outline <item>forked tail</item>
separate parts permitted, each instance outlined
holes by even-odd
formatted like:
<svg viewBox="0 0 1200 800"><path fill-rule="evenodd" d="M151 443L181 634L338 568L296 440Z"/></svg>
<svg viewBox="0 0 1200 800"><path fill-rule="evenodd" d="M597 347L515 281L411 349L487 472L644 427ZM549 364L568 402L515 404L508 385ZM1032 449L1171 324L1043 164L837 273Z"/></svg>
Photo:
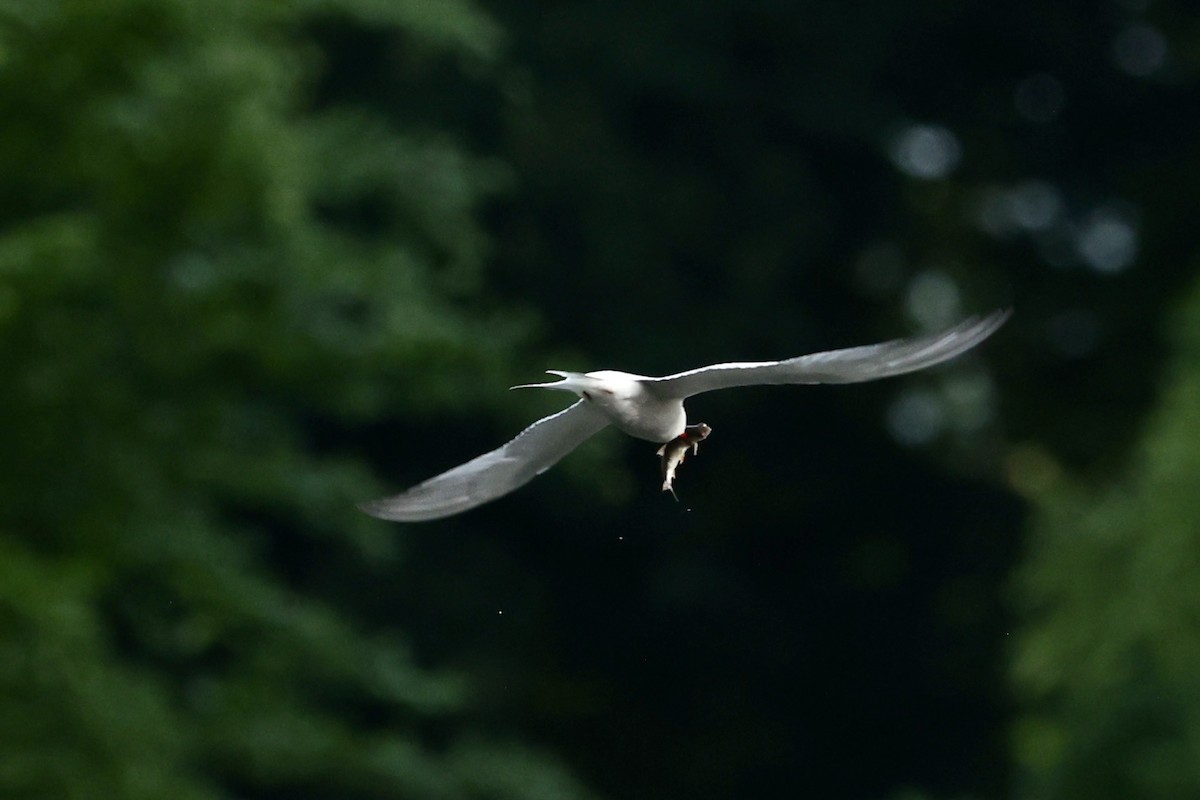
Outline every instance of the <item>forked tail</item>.
<svg viewBox="0 0 1200 800"><path fill-rule="evenodd" d="M536 383L513 386L509 389L534 388L544 388L570 391L577 394L593 385L595 380L582 373L554 370L546 370L547 374L559 376L561 380L542 383Z"/></svg>

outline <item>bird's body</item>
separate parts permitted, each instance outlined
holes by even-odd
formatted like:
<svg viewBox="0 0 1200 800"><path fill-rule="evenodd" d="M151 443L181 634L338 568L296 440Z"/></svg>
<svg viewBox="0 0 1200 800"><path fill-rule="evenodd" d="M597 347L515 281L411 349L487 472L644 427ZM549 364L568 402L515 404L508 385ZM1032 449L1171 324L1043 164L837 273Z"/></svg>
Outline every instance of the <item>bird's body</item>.
<svg viewBox="0 0 1200 800"><path fill-rule="evenodd" d="M682 398L658 395L651 389L654 378L612 370L577 373L549 370L548 374L560 375L561 380L547 383L516 386L511 388L547 388L574 392L606 416L611 424L632 437L660 443L667 442L683 433L687 423Z"/></svg>
<svg viewBox="0 0 1200 800"><path fill-rule="evenodd" d="M362 504L362 511L380 518L399 521L430 520L459 513L509 493L543 472L596 432L610 424L633 437L667 445L682 435L688 423L683 401L693 395L719 389L762 384L854 383L908 373L941 363L978 345L1002 325L1010 312L1000 310L985 317L970 319L946 331L917 338L811 354L781 361L724 363L657 378L612 370L583 373L549 370L559 381L518 386L512 388L545 388L571 392L580 398L574 405L534 423L509 443L424 482L396 496Z"/></svg>

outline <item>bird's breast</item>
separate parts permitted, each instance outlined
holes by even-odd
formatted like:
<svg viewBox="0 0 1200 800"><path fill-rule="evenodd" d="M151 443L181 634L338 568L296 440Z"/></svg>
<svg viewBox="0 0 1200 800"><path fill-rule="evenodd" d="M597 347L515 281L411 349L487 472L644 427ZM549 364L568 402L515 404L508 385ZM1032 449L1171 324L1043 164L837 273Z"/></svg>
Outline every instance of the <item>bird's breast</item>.
<svg viewBox="0 0 1200 800"><path fill-rule="evenodd" d="M642 390L630 395L593 393L589 399L607 416L615 427L634 437L659 443L667 442L679 436L686 426L686 413L680 400L663 401Z"/></svg>

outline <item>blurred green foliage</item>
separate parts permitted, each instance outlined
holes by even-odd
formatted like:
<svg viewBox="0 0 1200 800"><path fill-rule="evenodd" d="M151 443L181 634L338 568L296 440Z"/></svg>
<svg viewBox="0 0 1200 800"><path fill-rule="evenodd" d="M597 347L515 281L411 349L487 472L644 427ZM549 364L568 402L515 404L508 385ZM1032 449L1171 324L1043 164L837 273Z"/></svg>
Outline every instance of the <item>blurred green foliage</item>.
<svg viewBox="0 0 1200 800"><path fill-rule="evenodd" d="M419 62L490 59L498 41L497 27L469 4L348 0L282 4L216 0L84 0L54 3L5 3L0 15L0 174L0 441L0 794L6 798L435 797L557 798L585 793L555 761L472 728L472 695L461 673L421 668L400 633L355 622L336 573L395 569L400 554L390 531L351 510L375 485L365 466L338 446L314 446L313 435L397 407L413 411L475 403L455 374L495 375L524 323L474 304L487 243L474 209L503 176L425 120L392 121L366 107L314 99L323 58L309 32L322 21L346 20L416 42ZM278 564L307 540L320 542L328 583L289 573ZM403 377L434 364L448 365L418 387ZM378 208L379 224L362 224L362 207Z"/></svg>
<svg viewBox="0 0 1200 800"><path fill-rule="evenodd" d="M1200 292L1193 290L1173 316L1170 330L1175 352L1161 383L1161 403L1149 417L1127 473L1119 482L1100 488L1079 485L1045 453L1032 450L1017 455L1018 479L1037 504L1029 558L1016 577L1017 598L1028 625L1018 637L1013 670L1017 689L1028 710L1016 723L1014 744L1018 762L1035 796L1089 799L1145 798L1149 800L1200 796L1200 599L1195 587L1200 586L1200 415Z"/></svg>

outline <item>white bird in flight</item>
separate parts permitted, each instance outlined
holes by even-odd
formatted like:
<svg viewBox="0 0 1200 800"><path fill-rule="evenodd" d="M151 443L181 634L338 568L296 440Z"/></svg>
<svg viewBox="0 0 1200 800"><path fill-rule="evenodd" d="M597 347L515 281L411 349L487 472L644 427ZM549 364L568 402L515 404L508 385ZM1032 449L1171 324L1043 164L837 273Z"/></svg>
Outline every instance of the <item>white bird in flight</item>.
<svg viewBox="0 0 1200 800"><path fill-rule="evenodd" d="M458 514L508 494L545 471L593 435L611 424L631 436L666 445L686 435L687 420L684 399L707 391L760 384L830 384L862 382L908 373L941 363L979 345L1004 323L1011 311L1005 310L969 319L940 333L864 346L815 353L780 361L721 363L662 377L651 377L611 370L583 373L547 370L561 380L510 387L555 389L570 392L581 398L569 407L534 423L506 444L394 496L360 504L361 511L382 519L407 522L425 521Z"/></svg>

